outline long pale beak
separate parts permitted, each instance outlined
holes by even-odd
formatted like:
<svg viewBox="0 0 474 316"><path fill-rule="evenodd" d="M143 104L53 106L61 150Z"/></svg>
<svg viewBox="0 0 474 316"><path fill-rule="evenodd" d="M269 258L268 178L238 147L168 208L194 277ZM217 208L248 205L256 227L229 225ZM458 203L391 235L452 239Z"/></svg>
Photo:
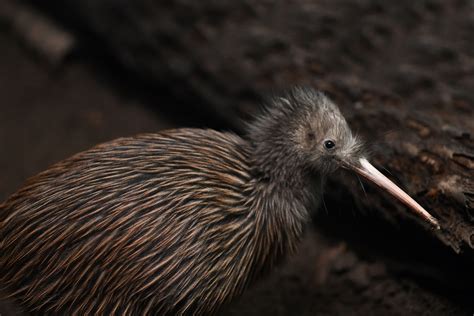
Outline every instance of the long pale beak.
<svg viewBox="0 0 474 316"><path fill-rule="evenodd" d="M409 207L417 214L432 225L437 229L441 229L437 219L435 218L429 213L406 193L390 180L380 172L365 158L360 158L358 163L352 164L345 164L345 167L354 171L365 178L371 181L375 184L381 188L385 190Z"/></svg>

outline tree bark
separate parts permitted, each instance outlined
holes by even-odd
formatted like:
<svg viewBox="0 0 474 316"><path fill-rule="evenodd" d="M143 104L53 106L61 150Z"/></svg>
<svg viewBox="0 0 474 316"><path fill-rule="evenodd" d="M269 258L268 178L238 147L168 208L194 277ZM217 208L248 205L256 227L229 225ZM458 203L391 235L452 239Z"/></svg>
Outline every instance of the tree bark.
<svg viewBox="0 0 474 316"><path fill-rule="evenodd" d="M142 80L168 87L178 93L200 98L235 129L241 128L239 118L255 111L262 93L285 88L297 84L315 85L333 96L346 113L351 124L370 144L376 143L375 161L389 170L406 189L440 218L443 229L436 235L456 251L474 248L474 163L473 82L473 44L464 42L474 24L468 17L471 4L461 1L446 3L432 0L414 4L410 1L382 4L376 1L315 1L300 0L289 4L255 1L176 1L167 4L154 1L80 0L54 3L57 9L69 7L68 13L85 29L102 41L105 49ZM384 212L380 195L361 200L365 207L376 207Z"/></svg>

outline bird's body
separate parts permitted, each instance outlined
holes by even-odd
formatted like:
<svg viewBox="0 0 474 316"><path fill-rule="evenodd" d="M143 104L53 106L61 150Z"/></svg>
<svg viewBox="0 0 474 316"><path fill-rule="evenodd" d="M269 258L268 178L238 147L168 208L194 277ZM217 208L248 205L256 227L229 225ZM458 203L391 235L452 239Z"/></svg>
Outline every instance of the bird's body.
<svg viewBox="0 0 474 316"><path fill-rule="evenodd" d="M179 313L184 312L209 313L229 298L241 292L245 286L287 252L293 250L301 234L310 201L309 187L298 175L282 183L268 185L268 181L253 163L250 144L236 135L209 130L180 129L116 140L79 154L54 166L28 181L21 190L0 206L0 282L31 310L40 313L53 312L61 314L110 314ZM294 212L295 217L284 215L290 210ZM287 192L290 187L295 194Z"/></svg>
<svg viewBox="0 0 474 316"><path fill-rule="evenodd" d="M52 167L27 181L25 185L0 206L0 291L15 299L26 312L37 314L122 314L206 314L215 312L223 303L239 294L253 281L296 247L311 209L319 203L325 177L340 166L350 168L383 187L413 208L429 221L438 224L431 216L386 178L375 170L362 155L360 142L352 134L337 107L321 93L313 90L295 89L282 97L273 99L271 106L250 126L246 139L233 134L199 129L179 129L115 140L74 156Z"/></svg>

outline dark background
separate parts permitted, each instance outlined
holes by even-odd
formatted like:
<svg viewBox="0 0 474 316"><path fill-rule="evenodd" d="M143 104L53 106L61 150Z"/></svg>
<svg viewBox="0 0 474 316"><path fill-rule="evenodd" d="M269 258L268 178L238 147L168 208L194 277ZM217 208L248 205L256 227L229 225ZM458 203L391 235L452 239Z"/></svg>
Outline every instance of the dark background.
<svg viewBox="0 0 474 316"><path fill-rule="evenodd" d="M174 1L164 4L144 0L134 1L83 0L22 3L20 8L11 5L19 2L2 0L0 23L0 201L14 192L26 178L77 152L118 137L182 126L210 127L242 133L241 119L255 112L264 94L297 84L309 84L325 91L339 103L353 127L369 141L376 165L385 167L389 175L441 219L443 230L436 234L408 215L404 207L367 185L365 195L357 180L349 174L338 174L330 181L325 200L326 208L317 213L297 254L222 311L222 315L424 315L472 315L474 308L473 264L474 136L474 4L470 1L280 1ZM16 17L24 10L31 11L41 19L45 18L74 38L75 44L59 55L44 52L41 36L50 36L48 31L26 36ZM39 37L41 45L31 39Z"/></svg>

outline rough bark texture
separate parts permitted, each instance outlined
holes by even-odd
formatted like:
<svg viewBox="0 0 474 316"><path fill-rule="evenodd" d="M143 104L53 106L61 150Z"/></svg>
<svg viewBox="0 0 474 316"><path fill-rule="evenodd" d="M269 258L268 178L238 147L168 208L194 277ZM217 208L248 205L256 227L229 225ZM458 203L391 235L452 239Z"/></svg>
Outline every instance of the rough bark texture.
<svg viewBox="0 0 474 316"><path fill-rule="evenodd" d="M193 107L197 104L216 114L232 129L241 130L240 119L256 111L261 94L296 84L309 84L324 90L340 104L352 127L362 135L373 148L375 164L386 168L393 178L441 221L442 231L435 233L421 230L409 220L412 216L401 206L385 195L366 185L367 195L362 191L353 176L341 176L330 183L327 198L330 215L318 214L315 221L326 237L317 236L318 242L329 253L320 265L326 267L343 253L344 260L336 259L335 273L354 279L355 291L360 287L369 300L376 299L379 286L394 313L419 312L431 305L438 312L455 313L455 309L444 304L444 297L459 299L468 310L473 307L469 300L474 274L471 270L474 254L474 53L474 4L470 1L390 1L362 0L358 1L302 0L284 2L242 0L212 1L179 0L169 3L146 0L90 0L58 1L48 0L39 6L96 44L95 49L104 51L115 58L133 78L151 89L165 87ZM372 275L370 263L348 265L353 254L378 259L383 258L383 267L429 282L404 285ZM423 291L419 286L435 290L436 296L415 296L430 303L404 301L396 297L386 298L390 291ZM324 238L345 238L351 250L339 250ZM353 201L366 216L351 214ZM297 300L295 314L311 314L311 310L299 310ZM338 279L330 278L329 285L337 288ZM256 288L257 297L265 297L265 292ZM318 297L318 292L309 292L308 297ZM420 309L405 309L408 303ZM451 248L454 252L441 245L436 239ZM343 268L336 268L339 260Z"/></svg>
<svg viewBox="0 0 474 316"><path fill-rule="evenodd" d="M373 0L353 1L316 1L300 0L292 2L252 1L200 1L182 0L165 4L154 1L82 0L67 2L69 12L79 24L104 43L104 47L128 69L152 84L165 85L179 94L197 96L228 120L228 124L238 129L240 116L254 112L260 93L297 84L315 85L331 94L344 109L353 127L371 143L376 140L375 161L391 171L408 191L419 198L442 221L443 230L436 235L456 251L474 248L474 141L473 105L474 71L474 46L470 40L474 26L474 5L469 1L402 1L382 3ZM381 197L372 195L362 203L392 214L392 210L381 206Z"/></svg>

